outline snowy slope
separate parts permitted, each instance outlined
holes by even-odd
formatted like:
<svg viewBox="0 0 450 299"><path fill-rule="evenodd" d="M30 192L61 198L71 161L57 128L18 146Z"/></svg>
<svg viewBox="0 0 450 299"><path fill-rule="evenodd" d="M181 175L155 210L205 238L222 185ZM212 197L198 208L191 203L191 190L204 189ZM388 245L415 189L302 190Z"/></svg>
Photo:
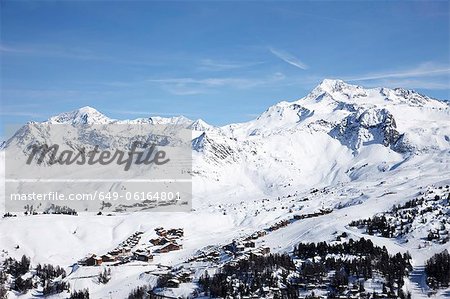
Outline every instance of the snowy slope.
<svg viewBox="0 0 450 299"><path fill-rule="evenodd" d="M206 133L208 145L214 143L229 148L234 155L234 165L230 166L231 159L224 157L222 173L217 173L217 167L209 167L210 152L206 151L196 161L195 168L203 177L217 179L227 184L235 185L237 176L244 181L249 178L253 183L248 187L265 194L276 194L288 184L308 186L334 184L340 181L352 181L357 175L348 170L356 165L370 162L370 167L383 169L423 153L439 152L448 150L450 146L450 110L447 104L410 91L383 88L367 89L337 80L325 80L305 97L293 102L281 102L269 108L256 119L250 122L225 126L216 134ZM199 140L205 137L200 135ZM198 146L199 142L193 141Z"/></svg>
<svg viewBox="0 0 450 299"><path fill-rule="evenodd" d="M159 263L166 265L179 265L203 247L225 244L235 238L249 234L281 220L291 218L293 213L310 213L325 208L334 209L331 214L296 222L258 240L276 252L290 251L295 244L301 241L335 240L336 233L346 232L353 237L368 237L360 231L348 226L351 221L369 217L390 210L392 206L412 199L427 186L448 184L450 176L450 109L448 104L408 90L380 88L367 89L337 80L325 80L306 96L293 102L282 102L270 107L254 120L244 123L232 124L218 128L210 125L201 120L193 121L183 117L167 118L155 117L122 121L110 119L93 108L87 107L50 118L48 124L61 123L74 125L73 136L63 139L75 146L89 142L95 144L99 139L77 141L77 135L92 124L120 123L177 124L192 130L193 184L193 211L189 213L125 213L112 216L95 216L96 210L76 216L44 215L0 219L0 248L8 251L2 255L20 257L23 253L31 257L33 263L54 263L67 267L90 252L107 252L136 230L143 231L146 239L151 238L154 227L184 227L186 234L182 250L157 256L152 264L113 269L111 283L104 285L95 284L91 278L77 278L71 289L91 288L95 298L125 297L133 286L154 282L154 277L148 274ZM386 246L390 252L411 252L418 274L408 285L415 297L424 296L416 282L421 282L423 262L433 254L449 247L448 243L423 246L423 240L411 233L408 241L369 236L374 243ZM51 130L44 131L29 123L8 140L4 147L13 146L23 150L37 140L61 140L51 134ZM86 277L100 270L82 266L74 277ZM116 140L111 131L107 141Z"/></svg>

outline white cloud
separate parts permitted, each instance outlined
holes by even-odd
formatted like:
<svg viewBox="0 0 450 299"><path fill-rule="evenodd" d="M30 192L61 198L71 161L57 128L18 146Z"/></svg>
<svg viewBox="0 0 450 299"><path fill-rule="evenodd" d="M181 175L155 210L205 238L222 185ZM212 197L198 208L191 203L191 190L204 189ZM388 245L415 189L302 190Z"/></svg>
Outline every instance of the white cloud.
<svg viewBox="0 0 450 299"><path fill-rule="evenodd" d="M378 79L399 78L409 78L429 76L434 76L441 75L450 74L450 66L441 65L437 65L432 63L425 63L413 68L396 71L389 71L373 73L364 74L364 75L347 78L346 80L351 81L366 81Z"/></svg>
<svg viewBox="0 0 450 299"><path fill-rule="evenodd" d="M378 72L373 72L356 76L350 76L342 78L344 81L357 82L363 81L365 85L376 86L397 87L401 87L417 89L442 90L448 90L450 86L449 84L450 72L450 66L428 62L414 67L397 70L390 70Z"/></svg>
<svg viewBox="0 0 450 299"><path fill-rule="evenodd" d="M308 69L308 66L299 59L293 55L285 51L277 49L271 48L269 48L270 52L276 56L277 57L289 64L301 69L305 70Z"/></svg>
<svg viewBox="0 0 450 299"><path fill-rule="evenodd" d="M105 111L113 113L121 114L122 115L139 116L143 117L160 116L169 117L182 115L185 116L190 116L190 114L188 113L179 113L175 112L171 113L165 112L150 111L138 110L130 110L110 109L106 109Z"/></svg>
<svg viewBox="0 0 450 299"><path fill-rule="evenodd" d="M204 59L200 61L200 70L219 71L237 69L250 67L264 63L265 62L238 62L222 61L218 61L210 59Z"/></svg>
<svg viewBox="0 0 450 299"><path fill-rule="evenodd" d="M225 77L195 78L188 77L153 79L148 79L147 82L154 83L158 83L169 92L176 95L190 95L207 93L216 88L223 87L242 89L250 88L283 80L286 77L281 73L275 73L274 75L267 77L255 77L251 78L243 77Z"/></svg>
<svg viewBox="0 0 450 299"><path fill-rule="evenodd" d="M428 78L412 79L401 79L393 78L391 79L378 79L370 81L365 84L366 86L381 87L381 86L386 87L394 88L398 87L416 89L440 90L449 90L449 85L448 81L442 80L437 80Z"/></svg>
<svg viewBox="0 0 450 299"><path fill-rule="evenodd" d="M0 115L5 116L18 116L35 117L43 117L43 114L33 112L21 111L8 111L2 110L1 112L0 110Z"/></svg>

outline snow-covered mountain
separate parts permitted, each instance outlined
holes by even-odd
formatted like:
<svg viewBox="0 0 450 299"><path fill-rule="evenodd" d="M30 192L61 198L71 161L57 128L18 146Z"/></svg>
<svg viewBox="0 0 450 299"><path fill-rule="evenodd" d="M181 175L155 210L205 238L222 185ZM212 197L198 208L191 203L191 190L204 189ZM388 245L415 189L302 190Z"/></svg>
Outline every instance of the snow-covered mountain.
<svg viewBox="0 0 450 299"><path fill-rule="evenodd" d="M206 149L194 165L203 176L211 178L210 173L217 173L219 181L230 179L229 173L234 173L232 177L251 181L255 191L266 193L271 190L280 191L278 187L290 184L306 186L325 185L353 180L352 171L346 171L356 165L368 163L377 170L380 163L389 167L418 155L429 155L433 153L446 152L450 147L450 111L447 103L433 99L410 90L379 88L367 89L338 80L325 80L306 96L294 102L281 102L267 109L257 119L244 123L228 125L214 131L210 130L193 142L196 152L204 144ZM208 148L218 148L218 144L232 153L233 159L229 159L230 154L223 157L223 175L209 167L210 155Z"/></svg>
<svg viewBox="0 0 450 299"><path fill-rule="evenodd" d="M109 123L113 121L92 107L86 106L74 111L62 113L58 115L49 118L48 123L53 124L64 124L81 125L100 124L104 124Z"/></svg>
<svg viewBox="0 0 450 299"><path fill-rule="evenodd" d="M308 187L350 181L357 177L354 173L355 166L367 163L375 169L391 169L396 165L418 156L449 152L450 146L450 109L447 103L433 99L410 90L381 88L367 89L338 80L325 79L306 96L293 102L281 102L270 107L254 120L248 122L215 127L200 119L193 121L181 116L168 118L154 117L126 120L111 119L91 107L85 107L52 117L45 124L69 124L77 129L61 139L52 138L51 127L31 122L26 125L7 141L4 147L15 145L25 151L35 142L69 143L71 148L78 148L86 144L102 144L104 148L121 145L115 132L90 132L88 127L94 124L123 124L176 125L192 130L193 166L194 181L200 193L216 192L224 186L235 185L241 186L240 192L254 192L258 194L277 194L291 191L286 185Z"/></svg>
<svg viewBox="0 0 450 299"><path fill-rule="evenodd" d="M126 130L136 124L156 125L170 124L191 130L193 198L192 213L127 213L126 207L118 214L115 206L103 207L102 213L111 213L111 217L96 215L98 210L91 210L76 217L47 215L9 217L0 221L1 259L11 255L19 259L23 253L32 257L32 263L51 263L66 266L72 291L89 287L92 298L126 298L132 288L142 285L154 285L163 265L191 271L195 283L182 283L179 288L168 288L169 295L186 296L196 288L195 282L205 269L215 271L224 262L189 262L195 257L209 258L207 254L234 240L241 240L260 231L266 232L255 240L256 247L269 247L271 252L281 253L290 252L300 242L337 242L337 238L367 238L379 246L385 246L390 253L410 251L414 270L403 288L413 294L412 298L425 298L429 290L425 283L424 263L435 253L448 249L448 196L450 181L450 108L446 102L433 99L410 90L381 88L368 89L338 80L324 80L306 96L292 102L280 102L270 107L253 121L216 127L201 120L194 121L183 117L164 118L152 117L133 120L114 120L89 107L55 116L42 123L31 122L22 127L2 147L25 152L35 143L57 143L72 147L100 144L104 148L123 148L129 144L123 132L110 129L95 130L97 125L122 124ZM103 285L92 279L98 275L99 267L77 266L67 268L89 253L104 254L140 231L140 238L135 248L146 249L155 236L155 228L162 226L167 228L182 227L185 233L182 250L161 254L154 251L154 261L147 263L132 261L112 268L111 282ZM378 231L371 234L375 216L385 215L389 234ZM71 129L57 135L53 124L66 124ZM369 293L375 290L377 283L364 285ZM33 297L42 295L36 289L23 296ZM121 190L120 184L114 183L109 190ZM287 225L278 230L266 230L278 225ZM448 289L440 291L436 296L448 294ZM144 131L134 137L147 138ZM65 298L63 292L54 298ZM176 140L163 140L169 144Z"/></svg>
<svg viewBox="0 0 450 299"><path fill-rule="evenodd" d="M170 117L168 118L156 116L145 118L140 118L132 120L121 120L111 119L95 109L89 106L86 106L73 111L63 113L49 118L45 123L54 124L70 124L76 126L80 125L121 124L137 124L146 123L160 125L188 125L193 124L191 120L183 116ZM207 127L207 124L201 120L198 120L194 123Z"/></svg>

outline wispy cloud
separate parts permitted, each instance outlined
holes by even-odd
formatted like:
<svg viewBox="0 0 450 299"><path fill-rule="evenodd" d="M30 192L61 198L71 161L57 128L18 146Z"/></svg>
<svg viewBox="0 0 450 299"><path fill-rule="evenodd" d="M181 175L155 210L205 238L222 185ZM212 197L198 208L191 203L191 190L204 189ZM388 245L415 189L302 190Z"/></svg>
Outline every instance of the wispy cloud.
<svg viewBox="0 0 450 299"><path fill-rule="evenodd" d="M1 116L17 116L32 117L39 118L43 117L43 114L38 113L29 111L17 111L1 110L0 113Z"/></svg>
<svg viewBox="0 0 450 299"><path fill-rule="evenodd" d="M246 89L283 80L285 76L281 73L276 73L268 77L255 77L251 78L243 77L221 77L199 78L184 77L178 78L148 79L148 82L161 84L166 90L175 95L190 95L207 93L217 88L222 88L226 87L240 89Z"/></svg>
<svg viewBox="0 0 450 299"><path fill-rule="evenodd" d="M344 76L342 79L346 81L355 82L364 82L364 85L394 87L401 87L418 89L441 90L446 90L450 89L449 81L450 75L450 66L446 65L427 62L414 67L401 69L367 73L354 76Z"/></svg>
<svg viewBox="0 0 450 299"><path fill-rule="evenodd" d="M33 52L29 49L23 48L16 48L4 45L5 44L0 44L0 52L7 53L31 53Z"/></svg>
<svg viewBox="0 0 450 299"><path fill-rule="evenodd" d="M88 48L78 47L62 47L58 45L27 44L12 45L2 43L0 46L0 53L14 55L24 55L32 57L47 57L91 61L113 63L138 66L153 66L161 64L161 61L157 61L147 57L141 57L141 59L136 57L131 59L127 57L125 58L112 56L104 51L94 51Z"/></svg>
<svg viewBox="0 0 450 299"><path fill-rule="evenodd" d="M106 109L105 111L122 115L137 116L145 117L158 116L168 117L184 115L182 116L190 116L190 114L189 113L175 112L170 113L166 112L149 111L139 110L126 110L110 109Z"/></svg>
<svg viewBox="0 0 450 299"><path fill-rule="evenodd" d="M429 76L434 76L441 75L450 74L450 66L442 65L438 65L430 63L425 63L413 68L396 71L388 71L373 73L364 74L359 76L350 77L345 80L352 81L366 81L378 79L399 78L407 78Z"/></svg>
<svg viewBox="0 0 450 299"><path fill-rule="evenodd" d="M251 79L235 77L225 77L223 78L205 78L201 79L189 78L178 78L156 79L150 79L147 81L151 82L164 83L184 85L190 84L204 86L209 87L231 85L229 86L242 87L250 87L259 84L260 80L258 79Z"/></svg>
<svg viewBox="0 0 450 299"><path fill-rule="evenodd" d="M27 55L42 56L49 56L56 57L77 59L84 60L106 60L110 58L103 55L96 55L91 51L86 49L71 47L66 47L62 48L58 46L44 45L13 45L0 44L0 52L4 53L17 54Z"/></svg>
<svg viewBox="0 0 450 299"><path fill-rule="evenodd" d="M269 48L269 51L274 55L285 62L298 68L305 70L309 68L309 67L298 58L291 54L283 50L281 50L273 48Z"/></svg>
<svg viewBox="0 0 450 299"><path fill-rule="evenodd" d="M200 70L219 71L230 70L235 69L246 68L262 64L264 63L263 61L255 62L241 62L223 61L219 61L211 59L204 59L200 61Z"/></svg>
<svg viewBox="0 0 450 299"><path fill-rule="evenodd" d="M416 89L439 90L449 90L449 84L448 80L439 80L427 78L415 79L399 79L396 78L392 79L385 79L373 81L371 85L382 86L396 87L400 87Z"/></svg>

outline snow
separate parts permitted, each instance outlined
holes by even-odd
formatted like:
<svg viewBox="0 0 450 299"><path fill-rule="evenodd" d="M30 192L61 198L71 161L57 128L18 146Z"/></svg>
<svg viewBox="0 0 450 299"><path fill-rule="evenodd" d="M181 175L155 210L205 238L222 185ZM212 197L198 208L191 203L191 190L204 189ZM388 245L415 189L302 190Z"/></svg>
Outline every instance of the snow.
<svg viewBox="0 0 450 299"><path fill-rule="evenodd" d="M408 242L368 235L348 225L351 221L370 217L377 213L387 211L394 205L412 199L428 185L444 185L450 183L450 109L447 104L405 89L366 88L327 78L308 95L293 102L282 102L270 107L257 118L249 122L218 127L212 126L201 120L192 121L184 117L164 118L155 117L126 121L112 120L89 106L53 117L46 123L68 123L74 126L111 123L177 124L193 130L193 203L191 212L126 212L108 216L96 216L95 211L83 212L76 216L50 215L20 216L0 219L0 249L6 250L8 256L19 258L23 254L30 256L33 264L42 263L58 264L67 268L89 253L105 254L136 231L144 231L140 246L152 238L156 227L184 228L183 249L164 254L157 254L151 264L131 263L118 267L112 267L112 281L105 285L97 284L92 277L100 272L100 267L81 267L68 276L72 290L90 287L94 298L123 298L134 288L140 285L157 283L151 271L156 269L158 264L176 266L182 264L201 248L223 245L297 214L311 213L323 208L333 208L332 213L318 217L300 220L258 239L257 244L268 246L275 252L288 252L299 242L334 241L337 233L345 232L352 238L370 238L375 244L386 247L390 253L410 251L415 269L405 287L413 292L413 298L426 297L427 290L423 280L423 266L426 260L435 253L450 248L448 243L422 247L423 240L414 235L409 236ZM15 146L22 150L36 139L45 140L50 131L41 131L32 124L27 124L5 146ZM193 289L195 285L187 284L181 288L167 293L178 295ZM394 142L393 130L398 131L399 140ZM311 193L313 187L321 191ZM435 295L443 295L445 290Z"/></svg>

